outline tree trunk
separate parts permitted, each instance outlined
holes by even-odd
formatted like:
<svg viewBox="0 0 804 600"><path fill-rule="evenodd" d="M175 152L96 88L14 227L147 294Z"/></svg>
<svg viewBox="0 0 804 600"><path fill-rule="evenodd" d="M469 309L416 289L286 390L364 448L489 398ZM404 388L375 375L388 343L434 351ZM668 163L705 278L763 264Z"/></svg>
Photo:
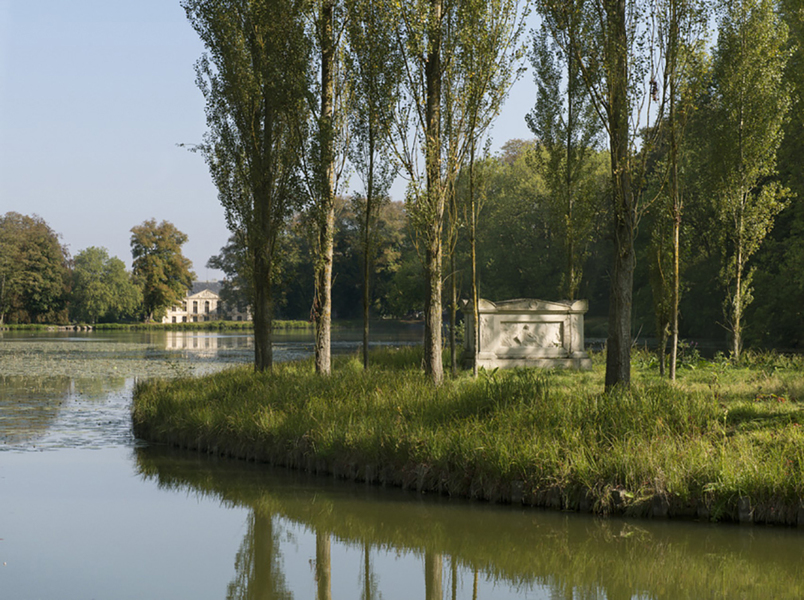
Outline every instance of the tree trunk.
<svg viewBox="0 0 804 600"><path fill-rule="evenodd" d="M456 561L453 555L450 560L451 568L451 577L452 587L451 600L457 600L458 574L458 569Z"/></svg>
<svg viewBox="0 0 804 600"><path fill-rule="evenodd" d="M608 46L607 53L611 69L608 80L611 164L613 183L615 255L611 282L605 387L607 391L619 385L630 386L631 311L633 291L633 277L635 265L634 239L636 220L629 161L629 118L627 44L626 0L608 0L606 4L607 10Z"/></svg>
<svg viewBox="0 0 804 600"><path fill-rule="evenodd" d="M457 340L456 336L458 295L457 286L457 276L455 264L455 248L453 247L450 256L450 288L451 292L450 301L450 341L449 339L450 349L451 373L453 377L457 376L458 369L457 360Z"/></svg>
<svg viewBox="0 0 804 600"><path fill-rule="evenodd" d="M477 363L477 357L479 352L480 334L479 311L479 301L476 246L477 220L477 210L474 190L475 178L474 164L475 162L475 144L473 139L470 150L470 179L469 183L470 187L470 226L469 230L470 242L471 266L471 297L474 326L472 332L473 337L472 342L473 351L472 362L472 369L473 377L477 377L479 371Z"/></svg>
<svg viewBox="0 0 804 600"><path fill-rule="evenodd" d="M441 179L440 157L441 145L440 122L441 82L441 58L440 54L441 36L442 0L430 0L431 7L429 31L429 44L425 76L427 89L426 94L425 152L427 183L427 215L425 265L426 289L425 308L424 364L425 372L436 385L443 381L442 347L442 309L441 305L442 293L442 241L441 237L444 211L444 200Z"/></svg>
<svg viewBox="0 0 804 600"><path fill-rule="evenodd" d="M670 89L669 108L672 213L673 222L672 291L671 303L669 381L675 381L676 375L678 344L678 331L680 284L680 232L682 207L679 187L678 172L678 148L679 144L676 117L676 94L678 46L679 42L678 19L676 1L672 0L671 5L671 18L668 62L670 66Z"/></svg>
<svg viewBox="0 0 804 600"><path fill-rule="evenodd" d="M315 367L317 374L328 375L331 371L331 316L332 272L334 249L334 210L333 187L334 172L333 143L334 55L334 42L332 24L334 8L334 0L324 0L321 10L321 33L322 37L320 138L321 148L320 183L321 187L317 219L318 223L318 255L316 263L316 312Z"/></svg>
<svg viewBox="0 0 804 600"><path fill-rule="evenodd" d="M272 323L273 317L271 267L271 258L267 249L260 245L254 251L254 288L253 311L255 350L255 371L260 372L272 370Z"/></svg>
<svg viewBox="0 0 804 600"><path fill-rule="evenodd" d="M733 302L732 335L732 352L734 361L739 361L742 347L741 325L742 307L743 302L742 291L743 268L742 261L743 251L741 235L743 219L741 213L739 221L739 226L735 250L735 267L736 287Z"/></svg>
<svg viewBox="0 0 804 600"><path fill-rule="evenodd" d="M424 355L424 362L425 372L435 384L440 384L443 379L442 348L442 313L441 306L442 290L441 271L442 247L440 239L428 243L426 254L427 267L426 272L425 324Z"/></svg>
<svg viewBox="0 0 804 600"><path fill-rule="evenodd" d="M615 229L615 256L610 295L609 328L607 343L607 356L605 386L607 391L619 385L630 386L630 350L632 341L631 334L631 311L633 291L633 277L635 262L633 243L633 228L618 219Z"/></svg>
<svg viewBox="0 0 804 600"><path fill-rule="evenodd" d="M364 229L363 297L363 363L364 369L369 369L369 340L370 292L371 242L372 212L374 201L374 157L375 145L373 124L370 124L368 146L369 144L369 162Z"/></svg>
<svg viewBox="0 0 804 600"><path fill-rule="evenodd" d="M363 307L363 347L362 351L363 357L363 365L364 369L369 369L369 338L370 296L369 282L370 270L370 265L368 253L368 239L366 242L366 253L364 261Z"/></svg>
<svg viewBox="0 0 804 600"><path fill-rule="evenodd" d="M669 377L670 381L675 381L676 374L679 334L679 314L680 292L680 236L681 214L681 206L678 197L677 180L675 186L676 199L674 203L673 226L673 268L671 307L671 323L669 373ZM675 172L674 177L677 177L677 164L673 167Z"/></svg>

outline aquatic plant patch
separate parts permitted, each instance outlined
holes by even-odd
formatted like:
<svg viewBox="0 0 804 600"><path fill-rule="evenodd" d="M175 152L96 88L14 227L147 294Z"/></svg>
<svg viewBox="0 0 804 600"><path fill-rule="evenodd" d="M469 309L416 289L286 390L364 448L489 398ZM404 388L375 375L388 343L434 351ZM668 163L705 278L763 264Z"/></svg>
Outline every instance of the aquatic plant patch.
<svg viewBox="0 0 804 600"><path fill-rule="evenodd" d="M162 349L142 341L124 341L100 338L64 339L45 337L11 337L0 338L0 446L20 448L40 447L46 437L50 446L65 447L91 446L130 438L129 403L134 380L151 377L170 378L208 373L252 359L247 353L223 350L207 353Z"/></svg>
<svg viewBox="0 0 804 600"><path fill-rule="evenodd" d="M88 378L113 376L118 377L172 377L192 374L244 363L251 358L232 354L228 360L219 353L212 355L188 352L163 350L138 342L74 340L26 340L0 340L0 375L13 376L59 376Z"/></svg>

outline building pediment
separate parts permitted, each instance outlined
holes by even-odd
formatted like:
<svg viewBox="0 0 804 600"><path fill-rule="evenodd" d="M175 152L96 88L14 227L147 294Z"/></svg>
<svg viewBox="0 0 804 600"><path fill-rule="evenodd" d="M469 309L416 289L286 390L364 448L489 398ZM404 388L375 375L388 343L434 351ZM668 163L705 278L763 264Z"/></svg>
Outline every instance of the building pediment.
<svg viewBox="0 0 804 600"><path fill-rule="evenodd" d="M189 300L218 300L221 298L216 294L209 290L203 290L195 294L187 296Z"/></svg>

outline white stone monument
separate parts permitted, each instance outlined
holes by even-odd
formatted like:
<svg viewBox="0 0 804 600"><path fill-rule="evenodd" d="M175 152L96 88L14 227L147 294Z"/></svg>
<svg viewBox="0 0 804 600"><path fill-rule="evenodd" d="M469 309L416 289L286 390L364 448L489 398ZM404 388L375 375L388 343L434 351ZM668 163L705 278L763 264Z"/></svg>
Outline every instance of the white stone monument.
<svg viewBox="0 0 804 600"><path fill-rule="evenodd" d="M496 303L481 299L479 305L480 336L477 355L478 367L489 369L495 368L528 367L591 369L591 361L584 349L584 315L588 309L588 302L584 300L555 302L532 299L509 300ZM466 303L466 340L465 345L470 363L474 353L473 316L470 303Z"/></svg>

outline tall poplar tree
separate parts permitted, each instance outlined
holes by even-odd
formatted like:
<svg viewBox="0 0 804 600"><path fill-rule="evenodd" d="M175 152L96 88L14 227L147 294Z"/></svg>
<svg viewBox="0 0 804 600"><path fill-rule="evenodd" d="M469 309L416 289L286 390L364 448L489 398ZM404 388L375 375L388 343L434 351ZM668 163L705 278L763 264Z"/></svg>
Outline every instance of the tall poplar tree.
<svg viewBox="0 0 804 600"><path fill-rule="evenodd" d="M310 60L305 71L309 112L307 120L299 123L297 128L302 144L298 152L305 183L306 208L314 257L314 295L311 313L315 326L314 362L316 372L325 376L331 372L332 285L335 231L335 200L347 155L346 112L348 86L344 73L344 46L345 9L344 0L318 0L310 3L309 11L305 16L307 23L307 34L312 45Z"/></svg>
<svg viewBox="0 0 804 600"><path fill-rule="evenodd" d="M445 211L449 193L469 147L476 142L496 115L510 82L506 74L511 71L517 32L521 30L517 2L502 0L491 2L443 0L417 0L403 3L387 2L387 22L394 28L403 66L404 77L393 132L396 154L409 180L407 195L408 209L423 257L426 281L424 359L425 371L436 384L443 379L442 348L442 269ZM424 163L424 173L418 168L421 156Z"/></svg>
<svg viewBox="0 0 804 600"><path fill-rule="evenodd" d="M445 5L451 0L412 0L408 2L393 2L389 0L380 6L388 27L392 28L403 63L403 81L398 98L399 104L395 112L395 121L391 134L396 155L409 180L406 199L410 218L417 236L425 272L425 303L424 368L427 375L437 384L443 380L441 316L443 236L445 205L445 181L442 170L442 123L441 112L443 71L442 52ZM420 150L424 157L424 174L419 171Z"/></svg>
<svg viewBox="0 0 804 600"><path fill-rule="evenodd" d="M727 290L724 311L730 335L733 359L739 360L743 345L744 311L752 300L753 270L748 268L748 261L757 250L772 227L777 214L784 208L789 191L771 178L776 174L776 155L783 136L783 128L791 103L790 88L783 76L790 53L787 45L788 27L781 19L772 0L739 0L726 3L719 29L718 43L714 55L715 117L712 155L717 189L717 209L727 247L720 277Z"/></svg>
<svg viewBox="0 0 804 600"><path fill-rule="evenodd" d="M653 138L640 137L641 132L655 137L659 130L641 120L655 115L655 89L657 73L654 42L655 26L651 18L652 2L645 0L539 0L538 5L548 30L563 52L572 54L582 74L587 92L608 136L611 168L611 233L614 244L614 258L611 270L605 385L607 390L622 385L630 385L630 363L633 287L636 258L634 242L642 209L641 201L642 177L645 171L645 152L638 152L638 146L652 146ZM576 44L565 46L561 42L572 27L577 27Z"/></svg>
<svg viewBox="0 0 804 600"><path fill-rule="evenodd" d="M450 110L461 118L451 124L456 133L458 156L448 156L456 164L455 171L464 163L468 163L466 171L468 181L464 210L469 240L470 266L470 297L474 324L479 324L479 298L477 260L477 241L478 221L483 195L477 171L478 148L489 127L497 116L511 86L521 72L521 61L525 49L519 44L528 10L515 0L466 0L455 12L453 28L455 33L454 53L447 71L461 84L451 92L455 100ZM476 354L480 346L480 327L472 327L474 337L471 346ZM476 355L472 360L474 377L478 374Z"/></svg>
<svg viewBox="0 0 804 600"><path fill-rule="evenodd" d="M584 260L601 212L599 204L598 182L594 172L596 153L602 126L586 91L580 66L575 59L573 47L580 42L576 39L579 27L575 20L581 15L569 12L567 27L555 33L562 37L560 46L550 39L544 27L534 34L530 58L537 87L537 98L534 108L526 117L527 124L538 140L533 156L536 167L549 189L548 200L556 227L561 233L564 245L565 270L562 279L562 294L566 299L575 300L582 277Z"/></svg>
<svg viewBox="0 0 804 600"><path fill-rule="evenodd" d="M224 209L228 228L244 241L250 267L252 311L255 331L255 371L271 369L273 360L271 331L274 313L273 283L278 236L290 211L301 196L298 169L299 124L307 118L307 73L310 51L304 20L309 8L308 0L185 0L182 4L192 25L205 45L206 52L196 65L197 82L205 98L208 130L203 144L195 148L204 154Z"/></svg>
<svg viewBox="0 0 804 600"><path fill-rule="evenodd" d="M388 147L394 102L402 70L392 31L386 26L371 0L347 0L348 22L347 62L352 84L349 122L351 131L349 157L363 184L363 194L356 194L353 199L361 230L362 244L363 364L366 369L369 365L369 313L371 302L370 282L379 210L388 199L388 191L396 173L396 166L391 159Z"/></svg>
<svg viewBox="0 0 804 600"><path fill-rule="evenodd" d="M702 77L707 71L706 60L702 60L701 44L705 35L709 12L707 0L661 0L655 4L659 27L659 42L663 59L662 70L662 95L666 109L663 139L666 143L664 159L657 168L660 185L658 208L661 213L655 220L652 235L650 269L659 344L660 374L665 375L665 356L668 338L670 342L668 377L675 381L679 330L679 308L681 288L681 237L684 202L683 177L687 148L683 141L689 115L695 110L694 101L703 86Z"/></svg>

